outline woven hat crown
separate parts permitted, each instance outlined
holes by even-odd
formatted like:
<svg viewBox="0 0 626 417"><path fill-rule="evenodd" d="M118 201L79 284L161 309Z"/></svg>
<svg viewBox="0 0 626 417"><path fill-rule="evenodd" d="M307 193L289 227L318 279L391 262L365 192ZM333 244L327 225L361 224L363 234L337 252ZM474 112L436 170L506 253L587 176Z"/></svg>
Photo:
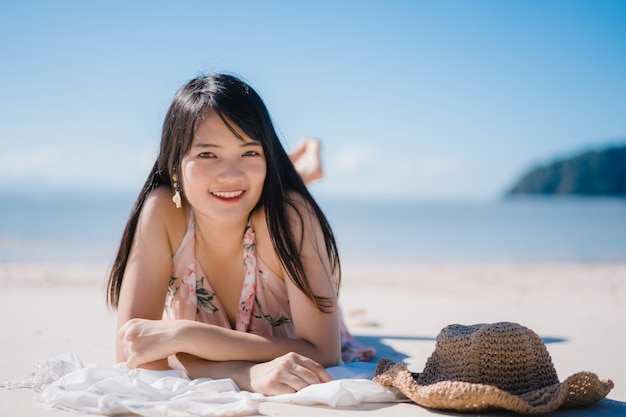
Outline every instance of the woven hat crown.
<svg viewBox="0 0 626 417"><path fill-rule="evenodd" d="M427 361L423 372L416 377L419 384L428 385L443 381L460 381L481 384L492 385L515 395L533 391L559 383L558 377L550 356L545 345L539 336L531 330L516 323L501 322L490 324L477 324L468 326L457 324L450 325L444 328L437 337L435 351Z"/></svg>

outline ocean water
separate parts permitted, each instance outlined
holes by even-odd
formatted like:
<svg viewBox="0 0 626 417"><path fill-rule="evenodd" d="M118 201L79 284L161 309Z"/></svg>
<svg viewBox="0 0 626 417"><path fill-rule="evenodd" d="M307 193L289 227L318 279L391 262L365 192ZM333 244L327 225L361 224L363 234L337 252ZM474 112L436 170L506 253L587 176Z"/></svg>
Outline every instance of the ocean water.
<svg viewBox="0 0 626 417"><path fill-rule="evenodd" d="M515 198L492 202L472 203L411 203L329 204L327 212L336 233L344 257L348 259L367 260L469 263L483 262L626 262L626 199L536 198Z"/></svg>
<svg viewBox="0 0 626 417"><path fill-rule="evenodd" d="M424 202L363 202L319 199L320 204L334 229L343 261L395 262L400 261L469 263L476 262L626 262L626 199L558 198L515 198L489 202L442 203ZM0 196L0 261L94 261L111 262L135 196L48 196L42 197Z"/></svg>

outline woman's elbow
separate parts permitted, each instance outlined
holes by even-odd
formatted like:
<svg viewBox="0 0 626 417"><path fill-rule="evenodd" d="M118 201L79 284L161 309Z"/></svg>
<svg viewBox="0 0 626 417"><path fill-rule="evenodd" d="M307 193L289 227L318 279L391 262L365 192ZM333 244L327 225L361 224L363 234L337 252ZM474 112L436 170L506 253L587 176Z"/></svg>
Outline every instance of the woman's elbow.
<svg viewBox="0 0 626 417"><path fill-rule="evenodd" d="M341 363L339 358L338 357L330 360L326 360L319 363L325 368L333 367L335 366L339 366Z"/></svg>
<svg viewBox="0 0 626 417"><path fill-rule="evenodd" d="M336 348L324 349L318 349L318 357L317 359L318 363L326 368L341 365L341 348L339 344Z"/></svg>

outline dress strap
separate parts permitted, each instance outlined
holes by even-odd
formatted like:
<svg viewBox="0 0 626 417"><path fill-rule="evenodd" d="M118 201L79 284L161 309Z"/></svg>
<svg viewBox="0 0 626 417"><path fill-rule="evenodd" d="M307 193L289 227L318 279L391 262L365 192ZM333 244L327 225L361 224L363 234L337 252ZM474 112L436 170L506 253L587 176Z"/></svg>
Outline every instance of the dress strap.
<svg viewBox="0 0 626 417"><path fill-rule="evenodd" d="M186 232L180 245L173 256L172 261L174 264L182 252L184 248L194 236L195 230L195 220L192 208L189 212L189 217Z"/></svg>
<svg viewBox="0 0 626 417"><path fill-rule="evenodd" d="M249 218L244 234L243 243L244 245L243 258L245 273L244 281L237 314L236 330L247 332L249 330L252 313L257 292L256 284L257 264L256 251L255 244L256 244L254 231L251 222Z"/></svg>

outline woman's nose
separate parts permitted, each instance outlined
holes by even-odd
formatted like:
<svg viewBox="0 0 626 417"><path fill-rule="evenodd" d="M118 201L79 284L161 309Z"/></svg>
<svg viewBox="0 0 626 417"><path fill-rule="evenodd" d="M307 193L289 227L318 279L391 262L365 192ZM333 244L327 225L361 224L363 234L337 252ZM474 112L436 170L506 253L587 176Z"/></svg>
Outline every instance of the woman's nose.
<svg viewBox="0 0 626 417"><path fill-rule="evenodd" d="M218 180L223 182L227 181L231 181L239 179L243 177L243 171L241 165L239 161L225 161L218 175Z"/></svg>

